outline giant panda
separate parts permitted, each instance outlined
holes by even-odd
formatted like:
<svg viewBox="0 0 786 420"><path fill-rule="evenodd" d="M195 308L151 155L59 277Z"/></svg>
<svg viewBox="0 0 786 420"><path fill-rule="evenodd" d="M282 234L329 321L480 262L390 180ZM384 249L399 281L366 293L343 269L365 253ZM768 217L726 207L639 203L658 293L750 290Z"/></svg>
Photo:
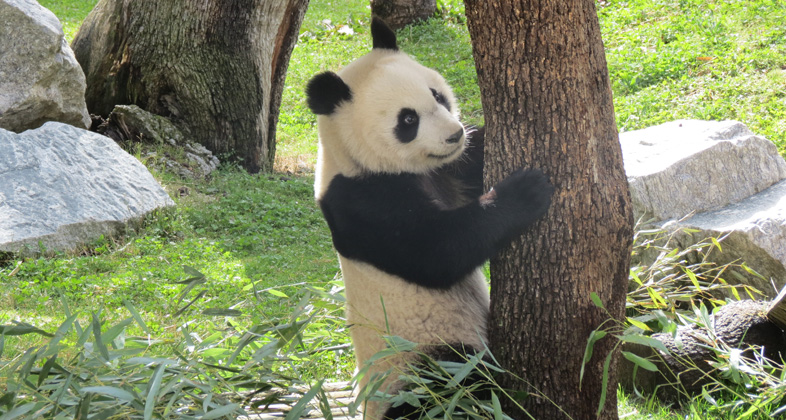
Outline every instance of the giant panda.
<svg viewBox="0 0 786 420"><path fill-rule="evenodd" d="M345 283L347 317L359 368L385 346L382 334L396 335L419 344L422 351L440 358L456 350L479 353L485 345L489 307L488 285L480 267L545 212L549 206L553 188L539 170L518 170L483 194L483 129L470 134L460 121L455 97L444 79L435 71L423 66L398 49L395 33L376 17L371 24L373 49L338 72L317 73L306 86L307 105L317 116L319 142L314 194L330 229ZM418 418L412 407L368 402L364 411L365 419ZM373 373L407 366L406 354L399 358L377 363L361 381L361 387ZM382 388L392 395L402 387L396 372L392 373Z"/></svg>

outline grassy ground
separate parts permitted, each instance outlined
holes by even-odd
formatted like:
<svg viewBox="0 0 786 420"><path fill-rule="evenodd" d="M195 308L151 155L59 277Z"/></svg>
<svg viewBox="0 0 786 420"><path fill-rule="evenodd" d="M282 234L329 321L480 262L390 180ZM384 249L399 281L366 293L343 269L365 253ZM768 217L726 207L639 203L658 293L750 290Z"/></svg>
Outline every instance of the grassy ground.
<svg viewBox="0 0 786 420"><path fill-rule="evenodd" d="M65 319L64 302L86 319L92 311L102 310L109 323L130 316L125 302L130 302L146 321L149 331L130 325L130 334L150 334L164 341L173 340L184 323L197 334L205 335L229 325L240 327L283 317L300 303L294 295L306 285L328 287L339 271L326 227L312 198L312 177L307 174L248 175L232 167L224 167L208 181L182 181L168 173L155 173L171 193L187 186L189 195L174 194L178 208L151 216L138 234L105 240L88 246L81 255L56 255L47 259L0 259L0 308L0 324L21 320L51 332ZM605 1L598 4L620 130L632 130L678 118L739 119L786 151L786 10L784 2L766 0L735 2L707 0L653 1ZM305 107L303 89L308 79L319 71L336 69L368 51L368 1L311 1L287 75L277 139L277 167L282 170L313 166L316 156L315 117ZM447 9L443 17L399 32L400 46L424 64L440 71L455 89L466 123L482 124L482 114L468 36L458 4L445 1ZM66 37L71 39L96 0L42 0L63 20ZM629 419L660 418L694 418L690 407L685 411L649 405L623 395L619 413ZM324 360L322 371L314 370L307 375L347 379L353 368L350 355L343 351ZM8 337L0 349L0 362L14 360L15 353L40 343L40 337ZM244 314L238 317L204 316L199 311L212 308L235 308ZM193 267L208 278L183 295L184 281L193 277ZM347 342L345 332L322 330L339 344ZM171 348L159 345L147 350L152 354L171 354ZM200 297L186 312L175 315L191 298ZM348 36L337 31L344 24L355 32Z"/></svg>
<svg viewBox="0 0 786 420"><path fill-rule="evenodd" d="M644 2L610 2L599 9L613 89L618 124L621 130L632 130L680 118L691 118L712 120L735 119L744 122L755 132L765 136L777 144L782 154L786 145L786 27L783 23L786 16L786 3L775 1L728 2L722 1L681 0Z"/></svg>

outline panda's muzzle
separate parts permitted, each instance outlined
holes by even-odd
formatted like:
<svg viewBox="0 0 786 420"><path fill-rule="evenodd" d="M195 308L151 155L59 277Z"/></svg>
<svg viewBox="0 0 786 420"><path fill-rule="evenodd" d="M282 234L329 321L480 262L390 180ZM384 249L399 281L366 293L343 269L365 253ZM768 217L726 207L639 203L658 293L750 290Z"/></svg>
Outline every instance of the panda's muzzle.
<svg viewBox="0 0 786 420"><path fill-rule="evenodd" d="M462 128L452 135L445 140L447 144L454 144L460 141L464 135L464 132L463 128Z"/></svg>

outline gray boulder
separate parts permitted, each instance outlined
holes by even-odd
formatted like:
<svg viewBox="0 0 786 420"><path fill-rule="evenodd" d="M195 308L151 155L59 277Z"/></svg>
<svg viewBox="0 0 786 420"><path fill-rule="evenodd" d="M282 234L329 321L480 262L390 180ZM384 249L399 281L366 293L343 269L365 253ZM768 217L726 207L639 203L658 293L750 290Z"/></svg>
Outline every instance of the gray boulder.
<svg viewBox="0 0 786 420"><path fill-rule="evenodd" d="M680 246L686 247L711 237L722 238L722 252L714 251L710 260L718 264L742 262L763 276L763 279L744 270L737 270L725 280L749 284L772 298L786 282L786 163L771 142L753 134L744 124L734 121L706 121L682 120L619 135L636 217L672 233Z"/></svg>
<svg viewBox="0 0 786 420"><path fill-rule="evenodd" d="M95 240L101 235L112 236L157 208L174 205L172 200L142 164L123 150L111 138L56 122L50 122L37 129L17 134L0 128L0 251L29 253L39 251L39 244L49 250L68 251Z"/></svg>
<svg viewBox="0 0 786 420"><path fill-rule="evenodd" d="M734 121L714 121L680 120L644 129L620 134L620 140L636 218L663 220L685 217L691 213L718 209L764 190L770 186L786 177L786 162L780 157L774 144L762 137L754 135L744 124Z"/></svg>
<svg viewBox="0 0 786 420"><path fill-rule="evenodd" d="M58 121L87 129L91 123L85 102L86 78L64 38L61 24L53 13L41 6L35 0L0 0L0 127L17 132L39 127L46 121Z"/></svg>
<svg viewBox="0 0 786 420"><path fill-rule="evenodd" d="M717 210L697 214L687 219L665 224L666 228L671 231L682 228L688 228L676 238L684 247L710 237L725 237L722 241L722 252L713 253L712 260L718 264L724 264L741 261L764 277L761 278L736 269L737 274L745 279L744 283L752 286L773 299L786 283L786 181L782 181L761 192Z"/></svg>

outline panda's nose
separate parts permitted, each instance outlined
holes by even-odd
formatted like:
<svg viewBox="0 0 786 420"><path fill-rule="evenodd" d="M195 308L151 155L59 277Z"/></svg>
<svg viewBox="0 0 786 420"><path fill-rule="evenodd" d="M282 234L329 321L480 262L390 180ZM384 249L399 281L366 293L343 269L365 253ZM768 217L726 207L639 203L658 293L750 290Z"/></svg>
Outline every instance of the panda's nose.
<svg viewBox="0 0 786 420"><path fill-rule="evenodd" d="M445 140L449 144L454 144L458 142L463 136L464 135L464 131L465 130L461 129L455 133Z"/></svg>

